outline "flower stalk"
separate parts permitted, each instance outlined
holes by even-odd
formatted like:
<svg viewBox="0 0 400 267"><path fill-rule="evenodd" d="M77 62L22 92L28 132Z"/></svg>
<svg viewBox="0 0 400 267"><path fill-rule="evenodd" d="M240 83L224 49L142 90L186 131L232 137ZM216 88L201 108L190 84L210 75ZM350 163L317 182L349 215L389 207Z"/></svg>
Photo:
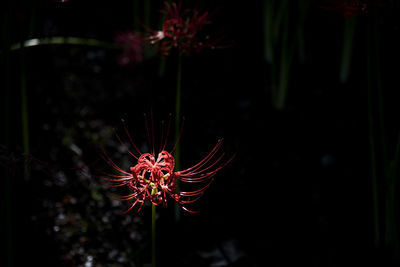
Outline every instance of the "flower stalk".
<svg viewBox="0 0 400 267"><path fill-rule="evenodd" d="M340 68L340 79L341 83L343 83L347 82L350 71L352 55L353 45L355 33L356 25L356 17L350 17L345 19L344 26L342 56Z"/></svg>
<svg viewBox="0 0 400 267"><path fill-rule="evenodd" d="M152 267L156 267L156 205L152 205L152 224L151 233L151 237L152 249L151 247L152 255L151 257Z"/></svg>
<svg viewBox="0 0 400 267"><path fill-rule="evenodd" d="M307 4L300 1L298 7L296 29L292 29L294 24L290 21L293 17L291 10L291 2L286 0L283 1L263 0L264 18L263 24L264 46L264 59L268 66L270 71L269 76L270 81L268 85L270 89L271 101L274 108L278 110L282 110L286 107L286 102L289 86L290 77L295 49L299 47L299 59L304 61L304 43L303 36L305 16L307 9ZM289 35L293 30L297 33L294 35Z"/></svg>
<svg viewBox="0 0 400 267"><path fill-rule="evenodd" d="M175 121L175 140L178 140L176 144L174 157L175 155L175 165L178 170L181 166L180 153L181 152L179 139L181 123L181 107L182 91L181 87L182 81L182 52L179 52L178 55L177 75L176 88L176 93L175 114L176 112ZM175 204L175 219L178 223L180 220L180 210L179 205ZM178 186L177 187L179 191L179 181L176 186Z"/></svg>
<svg viewBox="0 0 400 267"><path fill-rule="evenodd" d="M369 126L372 188L374 232L375 245L377 248L382 247L391 248L393 252L393 259L396 263L400 263L398 223L398 213L396 193L398 193L397 182L398 177L397 170L399 162L400 135L395 147L393 159L389 159L388 154L384 118L384 97L383 93L380 62L381 58L378 30L378 26L376 20L370 20L368 27L367 38L367 54L368 112Z"/></svg>
<svg viewBox="0 0 400 267"><path fill-rule="evenodd" d="M22 144L23 152L26 156L30 153L29 142L29 129L28 106L28 99L26 69L25 58L25 54L24 41L25 40L21 39L20 62L20 84L21 106L21 118L22 140ZM29 169L26 163L24 166L24 176L25 180L29 180ZM23 31L21 27L21 35Z"/></svg>

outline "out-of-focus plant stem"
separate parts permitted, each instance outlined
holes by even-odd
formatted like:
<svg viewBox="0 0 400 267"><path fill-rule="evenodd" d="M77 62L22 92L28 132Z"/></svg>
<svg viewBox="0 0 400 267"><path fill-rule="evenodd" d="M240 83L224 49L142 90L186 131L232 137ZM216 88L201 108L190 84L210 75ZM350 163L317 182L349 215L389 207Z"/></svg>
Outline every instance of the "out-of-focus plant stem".
<svg viewBox="0 0 400 267"><path fill-rule="evenodd" d="M152 263L152 267L155 267L156 265L156 205L152 205L152 225L151 236L152 244L151 253L152 257L151 261Z"/></svg>
<svg viewBox="0 0 400 267"><path fill-rule="evenodd" d="M26 156L30 153L29 138L29 129L28 106L28 98L27 81L26 64L24 42L24 29L22 24L20 32L21 36L20 53L20 86L21 108L21 121L22 137L22 141L23 152ZM25 180L29 180L29 169L27 164L24 164L24 176Z"/></svg>
<svg viewBox="0 0 400 267"><path fill-rule="evenodd" d="M26 156L30 153L29 138L29 128L28 107L28 103L27 80L26 74L25 57L25 52L22 43L21 48L20 55L21 59L20 66L20 78L21 100L21 117L22 135L23 151ZM29 178L29 169L26 163L24 166L24 176L27 181Z"/></svg>
<svg viewBox="0 0 400 267"><path fill-rule="evenodd" d="M290 71L292 59L292 54L293 49L290 50L288 41L289 31L289 22L287 17L283 24L283 29L282 44L280 62L280 69L278 74L279 76L279 83L273 86L272 87L273 93L273 97L274 101L273 102L276 109L281 110L284 108L289 83L290 75Z"/></svg>
<svg viewBox="0 0 400 267"><path fill-rule="evenodd" d="M375 62L374 62L376 77L377 99L378 103L377 107L378 109L379 129L382 165L384 182L384 200L385 208L384 223L384 245L393 249L393 259L396 264L400 264L400 252L398 231L397 214L399 214L396 204L396 194L399 190L396 188L397 180L397 174L399 146L400 138L396 144L395 153L392 161L389 159L386 138L384 108L384 96L383 92L381 66L380 39L377 22L375 22L373 26L373 36L375 52Z"/></svg>
<svg viewBox="0 0 400 267"><path fill-rule="evenodd" d="M271 98L273 107L278 110L283 110L285 107L289 84L293 57L296 45L302 50L299 52L300 60L304 61L304 41L303 34L305 17L308 9L308 4L304 1L299 1L296 15L297 19L295 24L290 24L289 19L293 17L290 12L290 4L296 3L285 0L281 1L267 0L263 0L263 8L265 13L264 18L264 58L267 63L270 70L270 79L269 86L271 94ZM291 25L295 25L297 34L289 36L289 32L293 32Z"/></svg>
<svg viewBox="0 0 400 267"><path fill-rule="evenodd" d="M35 38L23 41L23 42L11 45L10 49L11 51L18 50L22 48L32 47L46 45L75 45L92 46L113 49L122 49L122 46L118 44L107 42L100 41L96 39L92 39L75 37L52 37L48 38Z"/></svg>
<svg viewBox="0 0 400 267"><path fill-rule="evenodd" d="M305 63L306 59L306 55L305 48L306 47L305 40L305 23L307 16L309 5L308 1L307 0L303 0L298 2L299 17L297 25L298 47L298 51L299 55L298 56L300 63Z"/></svg>
<svg viewBox="0 0 400 267"><path fill-rule="evenodd" d="M26 56L24 46L24 26L22 23L20 32L21 36L20 55L21 60L20 65L20 75L21 97L21 120L23 151L26 156L30 153L30 146L29 141L30 137L29 132L28 102L28 92L27 88L28 86L27 82L26 61ZM28 37L32 36L34 32L35 18L36 11L34 7L30 11L30 16L28 32ZM24 174L25 180L29 180L30 176L29 169L26 162L24 165Z"/></svg>
<svg viewBox="0 0 400 267"><path fill-rule="evenodd" d="M182 81L182 54L180 51L178 54L177 77L176 86L176 90L175 113L176 113L175 120L175 140L177 141L175 149L174 158L175 156L175 167L178 171L181 168L180 163L181 165L180 154L180 144L179 137L180 139L181 117L181 107L182 91L181 87ZM180 208L178 204L175 204L175 219L178 223L180 220ZM179 184L177 181L177 188L179 191Z"/></svg>
<svg viewBox="0 0 400 267"><path fill-rule="evenodd" d="M143 4L143 14L144 14L143 18L143 22L146 26L151 28L152 25L151 20L151 0L145 0ZM144 48L144 58L147 59L153 57L155 54L155 50L151 47L147 45L145 45ZM162 68L165 68L165 59L162 58L160 61L160 67L159 65L158 75L161 77L164 71ZM142 29L138 29L139 33Z"/></svg>
<svg viewBox="0 0 400 267"><path fill-rule="evenodd" d="M390 249L395 263L400 264L400 252L398 226L398 209L396 203L396 193L400 192L397 186L397 170L399 162L400 138L397 141L393 159L389 161L385 128L384 99L381 72L381 64L380 41L377 21L369 21L367 32L367 67L368 99L368 107L370 146L373 205L375 241L376 248L383 247L386 249Z"/></svg>
<svg viewBox="0 0 400 267"><path fill-rule="evenodd" d="M350 18L346 18L344 24L343 45L342 51L342 55L340 69L340 81L343 83L347 82L348 77L349 75L352 57L353 43L355 34L356 24L356 17L352 17Z"/></svg>
<svg viewBox="0 0 400 267"><path fill-rule="evenodd" d="M273 62L274 54L274 39L275 39L273 35L274 17L274 2L270 0L264 0L263 3L263 8L265 12L264 19L264 46L265 44L264 53L264 57L267 62L271 64Z"/></svg>
<svg viewBox="0 0 400 267"><path fill-rule="evenodd" d="M179 138L181 119L180 120L181 112L181 97L182 91L181 93L182 73L182 53L179 53L178 58L177 74L176 89L176 94L175 111L176 115L175 122L175 135L176 141L178 137ZM179 141L176 146L175 155L175 165L179 164L179 153Z"/></svg>
<svg viewBox="0 0 400 267"><path fill-rule="evenodd" d="M288 8L289 2L286 0L279 2L277 9L275 6L275 1L271 0L264 0L263 5L265 14L264 19L264 58L271 68L270 72L270 87L272 102L273 106L277 109L283 109L287 88L286 88L288 80L288 67L287 49L288 13ZM280 58L275 55L278 50L278 45L280 48L281 56ZM281 39L280 32L284 34ZM281 30L283 26L284 30Z"/></svg>

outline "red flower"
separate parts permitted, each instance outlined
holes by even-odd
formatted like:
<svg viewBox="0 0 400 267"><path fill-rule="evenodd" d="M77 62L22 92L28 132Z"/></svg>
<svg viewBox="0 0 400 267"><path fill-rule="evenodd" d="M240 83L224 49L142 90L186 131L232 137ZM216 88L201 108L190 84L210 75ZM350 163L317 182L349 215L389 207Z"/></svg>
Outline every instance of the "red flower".
<svg viewBox="0 0 400 267"><path fill-rule="evenodd" d="M203 35L203 29L205 25L211 24L210 17L207 11L201 15L199 13L195 8L193 11L192 16L188 16L189 10L181 11L181 0L178 4L165 2L165 9L161 12L165 15L161 31L152 30L148 30L153 34L147 38L151 44L157 44L160 51L166 55L169 55L171 49L175 48L180 52L199 52L205 48L222 48L222 46L217 46L221 39L222 38L212 38L208 35Z"/></svg>
<svg viewBox="0 0 400 267"><path fill-rule="evenodd" d="M324 0L320 6L325 9L334 11L346 17L352 17L374 13L375 14L382 13L385 9L388 10L393 4L393 0Z"/></svg>
<svg viewBox="0 0 400 267"><path fill-rule="evenodd" d="M143 61L143 57L144 49L143 47L144 43L144 38L137 33L126 31L128 32L123 32L118 34L115 39L115 42L122 45L123 51L117 58L118 64L122 66L133 65L139 63Z"/></svg>
<svg viewBox="0 0 400 267"><path fill-rule="evenodd" d="M217 157L218 152L222 144L222 140L219 140L209 154L195 165L187 169L180 171L174 170L175 164L174 157L170 154L175 150L175 146L170 153L165 150L166 142L167 137L162 137L163 146L157 156L153 147L151 153L141 153L133 141L125 125L124 124L125 131L132 145L140 156L138 156L128 149L117 133L116 135L121 144L125 147L130 155L137 159L137 163L127 171L121 169L105 152L103 157L113 169L120 173L120 175L107 174L103 179L110 185L115 187L126 186L132 193L120 198L120 200L133 201L129 208L125 213L137 206L137 212L141 209L146 200L150 201L154 205L162 205L166 206L168 196L174 200L185 210L189 212L195 212L186 208L184 205L192 203L199 199L204 192L210 185L215 174L231 161L232 158L222 163L223 153ZM201 184L200 188L193 191L177 191L177 181L189 183Z"/></svg>

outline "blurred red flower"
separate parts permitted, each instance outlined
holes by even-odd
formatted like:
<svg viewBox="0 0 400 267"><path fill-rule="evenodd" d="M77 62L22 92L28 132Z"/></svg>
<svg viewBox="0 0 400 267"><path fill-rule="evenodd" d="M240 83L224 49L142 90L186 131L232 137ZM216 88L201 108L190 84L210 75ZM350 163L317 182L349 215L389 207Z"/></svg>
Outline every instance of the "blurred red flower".
<svg viewBox="0 0 400 267"><path fill-rule="evenodd" d="M117 34L115 41L116 43L122 45L123 51L122 53L118 55L117 60L118 64L122 66L134 65L143 61L144 47L143 49L144 43L144 38L138 33L127 31Z"/></svg>
<svg viewBox="0 0 400 267"><path fill-rule="evenodd" d="M119 141L127 150L130 155L137 159L137 164L126 171L122 169L104 152L103 157L114 170L120 173L120 175L108 174L103 178L107 184L113 187L126 186L132 193L119 198L119 200L133 201L129 208L124 213L128 212L137 206L138 213L145 202L149 201L154 205L161 205L166 206L168 196L174 200L185 210L189 212L194 212L184 206L198 200L204 192L210 185L215 174L230 162L232 158L226 161L222 162L224 152L217 156L222 144L221 138L207 156L193 166L181 171L174 170L175 166L175 160L171 153L174 151L176 144L170 153L165 150L168 134L167 130L166 137L162 137L161 143L164 143L160 149L160 153L156 154L153 146L151 153L141 153L137 146L133 141L125 125L124 125L126 134L129 139L131 144L139 155L135 155L124 143L117 133L116 135ZM200 188L192 191L177 191L177 181L188 183L200 184Z"/></svg>
<svg viewBox="0 0 400 267"><path fill-rule="evenodd" d="M322 8L329 10L334 11L346 17L351 17L364 15L377 14L381 13L385 10L387 10L393 6L393 0L324 0L318 3Z"/></svg>
<svg viewBox="0 0 400 267"><path fill-rule="evenodd" d="M157 45L159 50L166 55L169 55L170 51L174 48L181 52L199 52L205 48L223 48L224 46L219 45L222 38L204 34L204 26L211 24L210 16L208 12L206 12L200 15L196 9L193 9L192 15L189 15L190 11L186 9L182 11L181 0L178 4L174 3L170 4L164 1L165 9L161 11L165 16L162 24L162 28L160 31L149 29L151 34L148 38L150 44Z"/></svg>

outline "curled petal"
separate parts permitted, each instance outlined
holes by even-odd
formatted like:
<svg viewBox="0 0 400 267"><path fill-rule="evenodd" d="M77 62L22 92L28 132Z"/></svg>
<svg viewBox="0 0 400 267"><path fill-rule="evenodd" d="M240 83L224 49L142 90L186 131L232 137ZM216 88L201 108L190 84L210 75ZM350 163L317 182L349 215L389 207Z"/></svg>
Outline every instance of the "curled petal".
<svg viewBox="0 0 400 267"><path fill-rule="evenodd" d="M153 123L150 124L146 122L146 131L148 139L151 149L150 153L141 153L130 137L129 132L126 133L129 138L132 145L140 155L137 156L128 149L116 133L118 139L132 157L136 158L137 164L129 168L130 172L125 171L120 167L103 151L101 156L113 170L117 172L116 174L103 173L103 179L104 183L111 187L126 187L130 192L129 194L116 198L122 201L132 201L129 207L124 213L126 213L134 209L139 212L147 200L150 204L167 206L167 197L171 198L185 210L192 213L197 212L187 208L186 205L194 203L199 199L212 183L213 177L233 159L224 160L224 153L219 153L222 145L222 139L218 141L208 154L201 160L191 167L181 171L174 171L175 165L175 160L171 153L175 150L176 142L171 152L165 151L167 133L162 135L159 152L156 154L154 144L154 134ZM200 188L190 191L179 191L177 184L178 180L182 182L199 185ZM168 7L174 12L179 9L175 4ZM199 19L204 19L206 18L195 13L194 18ZM184 33L187 29L181 29ZM127 131L125 124L124 129Z"/></svg>

